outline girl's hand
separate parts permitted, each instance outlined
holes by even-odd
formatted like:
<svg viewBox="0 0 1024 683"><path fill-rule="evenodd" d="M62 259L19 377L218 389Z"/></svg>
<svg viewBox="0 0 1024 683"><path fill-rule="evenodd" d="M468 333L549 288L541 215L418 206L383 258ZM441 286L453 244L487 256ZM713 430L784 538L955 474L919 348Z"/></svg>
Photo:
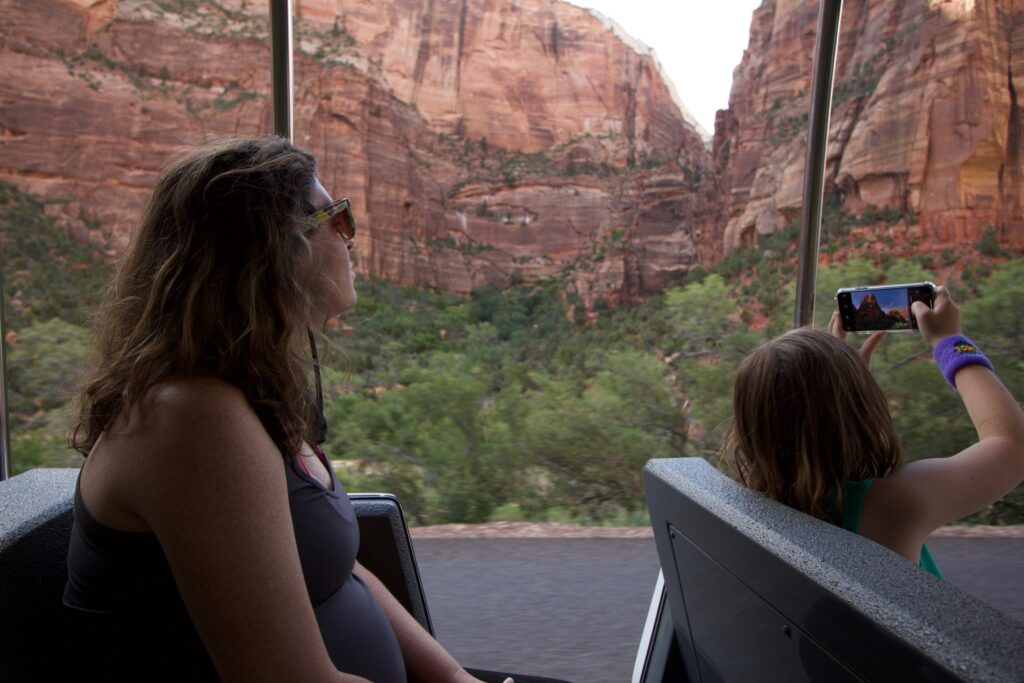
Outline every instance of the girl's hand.
<svg viewBox="0 0 1024 683"><path fill-rule="evenodd" d="M875 349L885 334L884 332L874 332L864 343L859 350L859 355L867 367L871 369L871 358ZM827 331L834 336L845 341L847 338L847 334L843 327L838 311L834 311L827 327Z"/></svg>
<svg viewBox="0 0 1024 683"><path fill-rule="evenodd" d="M959 309L951 299L946 288L939 285L936 289L934 301L934 308L929 308L924 302L913 302L911 309L913 314L916 318L921 335L927 343L934 347L943 338L961 333L961 329Z"/></svg>

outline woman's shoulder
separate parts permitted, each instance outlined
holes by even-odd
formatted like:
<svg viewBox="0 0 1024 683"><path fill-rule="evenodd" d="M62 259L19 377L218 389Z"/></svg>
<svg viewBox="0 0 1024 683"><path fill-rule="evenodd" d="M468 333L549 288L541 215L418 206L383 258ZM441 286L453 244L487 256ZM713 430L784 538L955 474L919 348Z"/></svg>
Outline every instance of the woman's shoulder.
<svg viewBox="0 0 1024 683"><path fill-rule="evenodd" d="M149 436L159 440L202 433L210 435L216 433L238 429L249 430L259 425L259 420L242 391L230 383L214 377L170 377L150 387L128 413L126 423L121 423L126 431L141 436Z"/></svg>
<svg viewBox="0 0 1024 683"><path fill-rule="evenodd" d="M210 408L216 408L232 410L241 410L250 407L244 393L237 387L219 378L204 376L178 376L164 379L150 388L141 399L140 404L143 408L151 407L160 411L167 411L172 414L185 413L201 413Z"/></svg>
<svg viewBox="0 0 1024 683"><path fill-rule="evenodd" d="M187 503L185 494L195 497L208 487L212 495L239 480L239 472L262 472L263 478L275 478L281 457L241 391L227 382L208 377L184 377L165 380L152 387L100 438L86 462L82 478L83 498L94 513L127 529L132 526L123 521L141 519L152 529L160 519L173 517L178 506Z"/></svg>
<svg viewBox="0 0 1024 683"><path fill-rule="evenodd" d="M151 387L131 409L126 421L106 434L123 449L130 449L133 454L157 470L175 467L194 461L205 469L211 466L208 461L232 461L249 460L261 453L279 455L269 436L242 391L229 383L213 377L171 377Z"/></svg>
<svg viewBox="0 0 1024 683"><path fill-rule="evenodd" d="M255 490L275 490L284 476L280 453L241 391L228 383L211 377L170 378L151 388L133 408L127 424L104 445L117 449L123 463L132 460L135 473L128 506L141 517L154 523L157 518L166 517L185 504L194 505L199 498L220 496L227 488L243 485Z"/></svg>

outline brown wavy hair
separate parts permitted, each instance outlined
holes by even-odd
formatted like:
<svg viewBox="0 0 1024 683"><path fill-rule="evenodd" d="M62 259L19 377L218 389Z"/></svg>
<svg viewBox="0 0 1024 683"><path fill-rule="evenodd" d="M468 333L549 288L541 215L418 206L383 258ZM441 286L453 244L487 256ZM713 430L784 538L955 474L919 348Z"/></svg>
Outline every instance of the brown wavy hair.
<svg viewBox="0 0 1024 683"><path fill-rule="evenodd" d="M102 432L158 382L172 376L209 376L224 380L242 391L276 443L292 448L315 429L315 409L309 396L306 366L295 342L312 319L313 254L304 227L317 166L313 156L279 137L220 141L197 148L172 162L158 181L133 240L118 269L96 321L97 367L81 391L79 420L69 438L70 445L87 456Z"/></svg>
<svg viewBox="0 0 1024 683"><path fill-rule="evenodd" d="M801 327L756 348L739 366L733 389L734 416L721 455L741 483L780 502L817 517L840 523L845 481L884 477L902 466L903 451L882 390L860 357L843 341L827 333Z"/></svg>

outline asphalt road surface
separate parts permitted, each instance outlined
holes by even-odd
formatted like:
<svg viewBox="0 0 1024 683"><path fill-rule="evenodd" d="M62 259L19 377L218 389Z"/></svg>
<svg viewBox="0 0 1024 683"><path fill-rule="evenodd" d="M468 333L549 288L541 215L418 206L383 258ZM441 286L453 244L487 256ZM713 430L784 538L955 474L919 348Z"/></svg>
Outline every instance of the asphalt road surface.
<svg viewBox="0 0 1024 683"><path fill-rule="evenodd" d="M622 683L630 680L636 651L658 571L658 562L653 539L416 539L415 549L437 637L464 665L566 679L578 683ZM945 579L1015 618L1024 622L1024 538L937 537L927 542Z"/></svg>

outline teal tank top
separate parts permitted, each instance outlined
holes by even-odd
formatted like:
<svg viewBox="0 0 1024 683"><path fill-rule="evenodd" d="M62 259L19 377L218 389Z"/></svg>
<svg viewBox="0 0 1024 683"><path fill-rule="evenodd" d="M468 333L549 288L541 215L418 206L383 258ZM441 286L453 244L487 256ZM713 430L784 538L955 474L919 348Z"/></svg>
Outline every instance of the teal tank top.
<svg viewBox="0 0 1024 683"><path fill-rule="evenodd" d="M842 514L842 527L854 533L859 533L861 511L866 494L874 479L867 479L860 481L848 481L845 485L845 495ZM920 567L939 578L943 578L926 545L922 544L919 560Z"/></svg>

